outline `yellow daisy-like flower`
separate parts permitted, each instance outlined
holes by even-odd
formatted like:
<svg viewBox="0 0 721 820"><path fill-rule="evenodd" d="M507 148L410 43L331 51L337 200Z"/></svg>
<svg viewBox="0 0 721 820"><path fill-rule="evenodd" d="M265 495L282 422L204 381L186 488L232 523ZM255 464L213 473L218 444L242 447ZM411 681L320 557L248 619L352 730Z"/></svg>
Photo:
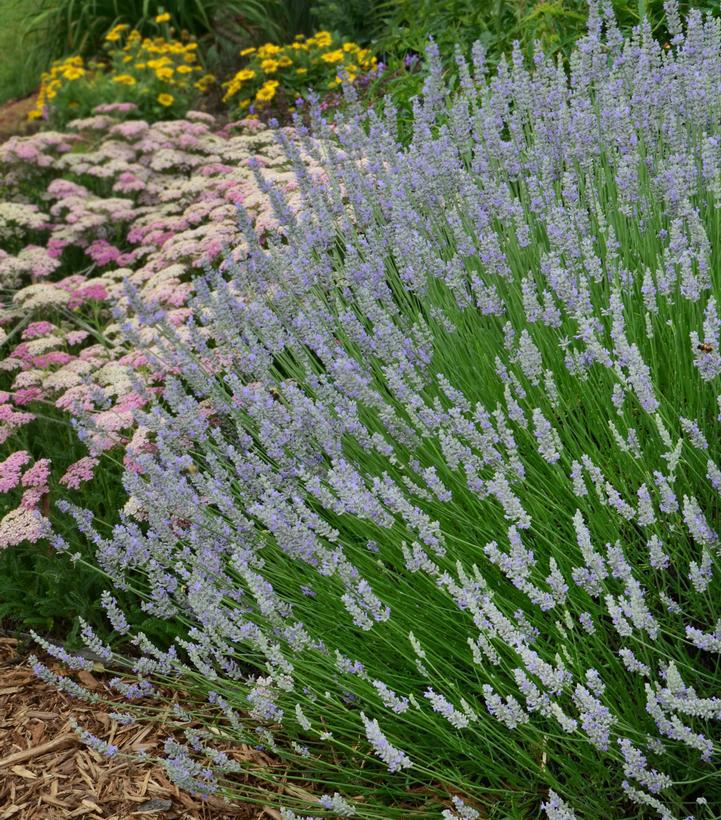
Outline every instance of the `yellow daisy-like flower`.
<svg viewBox="0 0 721 820"><path fill-rule="evenodd" d="M287 55L283 55L278 59L278 63L279 67L284 68L292 65L293 63L291 59Z"/></svg>
<svg viewBox="0 0 721 820"><path fill-rule="evenodd" d="M174 101L174 97L170 94L166 93L162 93L158 95L157 100L159 104L165 107L172 105Z"/></svg>
<svg viewBox="0 0 721 820"><path fill-rule="evenodd" d="M183 74L192 73L194 69L190 66L183 64L181 64L181 65L176 68L178 69L176 69L179 74Z"/></svg>
<svg viewBox="0 0 721 820"><path fill-rule="evenodd" d="M255 53L256 49L255 47L249 47L244 49L239 52L239 55L244 57L252 54Z"/></svg>
<svg viewBox="0 0 721 820"><path fill-rule="evenodd" d="M355 43L351 42L348 42L344 44L342 48L344 52L348 53L350 52L357 51L358 47Z"/></svg>
<svg viewBox="0 0 721 820"><path fill-rule="evenodd" d="M325 53L321 55L321 59L325 62L331 64L343 61L344 58L343 51L339 49L333 51Z"/></svg>
<svg viewBox="0 0 721 820"><path fill-rule="evenodd" d="M124 31L129 28L129 24L118 24L109 32L105 35L105 40L109 42L116 42L120 40Z"/></svg>
<svg viewBox="0 0 721 820"><path fill-rule="evenodd" d="M263 102L268 102L274 98L276 91L277 84L265 83L261 88L256 95L256 101Z"/></svg>
<svg viewBox="0 0 721 820"><path fill-rule="evenodd" d="M156 16L155 21L156 23L160 24L168 22L171 20L171 15L167 11Z"/></svg>
<svg viewBox="0 0 721 820"><path fill-rule="evenodd" d="M307 68L298 68L295 73L299 75L303 75L307 73Z"/></svg>
<svg viewBox="0 0 721 820"><path fill-rule="evenodd" d="M315 34L313 40L315 44L321 48L324 48L330 46L332 42L332 36L329 32L325 31L320 31Z"/></svg>
<svg viewBox="0 0 721 820"><path fill-rule="evenodd" d="M83 77L86 73L84 69L77 66L70 66L63 71L63 77L67 80L71 81Z"/></svg>
<svg viewBox="0 0 721 820"><path fill-rule="evenodd" d="M156 77L162 81L170 81L172 78L175 70L171 67L163 67L156 70Z"/></svg>
<svg viewBox="0 0 721 820"><path fill-rule="evenodd" d="M264 59L275 55L282 51L282 47L271 43L267 43L258 49L258 58Z"/></svg>
<svg viewBox="0 0 721 820"><path fill-rule="evenodd" d="M279 61L269 58L262 60L261 65L261 69L266 73L275 73L279 66Z"/></svg>
<svg viewBox="0 0 721 820"><path fill-rule="evenodd" d="M114 83L132 86L136 84L136 79L132 75L126 74L122 74L116 76L111 79Z"/></svg>
<svg viewBox="0 0 721 820"><path fill-rule="evenodd" d="M243 69L238 72L235 76L235 80L242 82L252 79L256 76L256 71L249 69Z"/></svg>

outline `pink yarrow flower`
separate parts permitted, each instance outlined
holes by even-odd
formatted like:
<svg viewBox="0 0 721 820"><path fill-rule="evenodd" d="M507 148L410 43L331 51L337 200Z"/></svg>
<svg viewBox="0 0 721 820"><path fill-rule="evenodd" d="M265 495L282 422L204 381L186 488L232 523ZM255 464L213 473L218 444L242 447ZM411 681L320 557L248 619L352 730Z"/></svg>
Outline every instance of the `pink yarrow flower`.
<svg viewBox="0 0 721 820"><path fill-rule="evenodd" d="M6 514L0 521L0 549L15 546L25 541L34 543L43 538L48 537L51 533L51 524L37 509L19 507Z"/></svg>
<svg viewBox="0 0 721 820"><path fill-rule="evenodd" d="M48 321L39 321L30 323L23 332L21 338L24 340L28 340L51 334L55 329L55 325Z"/></svg>
<svg viewBox="0 0 721 820"><path fill-rule="evenodd" d="M77 490L81 484L90 480L93 478L95 468L99 462L97 458L87 456L70 465L61 479L60 483L71 489Z"/></svg>
<svg viewBox="0 0 721 820"><path fill-rule="evenodd" d="M22 468L31 460L31 456L27 451L21 450L12 454L0 464L0 492L6 492L17 487L21 479Z"/></svg>

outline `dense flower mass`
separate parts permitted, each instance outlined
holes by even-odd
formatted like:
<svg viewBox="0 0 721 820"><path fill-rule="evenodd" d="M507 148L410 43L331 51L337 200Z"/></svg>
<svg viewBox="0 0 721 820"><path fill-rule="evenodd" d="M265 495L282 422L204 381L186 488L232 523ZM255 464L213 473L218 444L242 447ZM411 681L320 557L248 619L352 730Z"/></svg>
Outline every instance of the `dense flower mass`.
<svg viewBox="0 0 721 820"><path fill-rule="evenodd" d="M191 38L175 39L167 28L165 15L159 15L155 21L160 29L156 37L143 37L139 31L121 23L113 27L105 36L106 54L103 58L86 62L80 55L74 55L55 62L43 76L35 107L28 118L51 120L55 126L63 125L72 119L89 115L94 107L102 103L133 103L146 118L161 119L184 115L198 94L207 91L215 81L215 77L205 71L198 59L198 42Z"/></svg>
<svg viewBox="0 0 721 820"><path fill-rule="evenodd" d="M143 586L148 612L185 624L186 634L166 653L139 634L135 677L116 682L138 719L156 681L180 675L187 702L173 711L177 738L166 747L167 773L186 788L238 796L262 787L273 767L257 765L252 786L217 744L254 745L285 765L283 783L321 783L333 796L271 786L264 800L283 804L282 816L442 817L521 816L541 808L548 817L691 817L721 803L718 666L721 639L719 580L719 246L721 216L721 23L692 14L683 32L673 1L666 3L672 46L664 50L645 23L625 43L610 14L592 3L588 32L572 56L569 78L561 65L539 54L531 71L517 52L491 75L479 46L470 65L459 56L460 93L449 96L434 52L409 145L400 144L392 102L382 117L354 106L330 128L315 111L316 143L301 130L306 150L326 172L313 178L289 141L301 201L291 210L280 192L267 188L284 233L262 243L246 228L244 254L210 270L185 301L193 315L173 324L142 354L169 373L158 398L137 387L145 442L124 477L132 503L114 531L95 533L88 514L75 509L78 526L96 545L99 564L119 588ZM160 321L154 305L137 306L144 327ZM11 480L27 468L17 456ZM109 617L124 623L108 596ZM193 729L194 708L205 729Z"/></svg>
<svg viewBox="0 0 721 820"><path fill-rule="evenodd" d="M194 278L232 247L229 259L241 260L246 251L236 212L241 203L259 238L279 229L268 195L260 188L252 165L262 165L266 176L297 201L296 182L288 161L271 133L256 123L243 123L220 131L211 116L192 111L185 120L149 124L139 119L123 119L135 110L119 104L102 106L92 117L71 122L68 133L47 132L9 140L0 147L0 168L4 177L6 201L0 202L0 232L5 250L0 251L0 284L7 300L0 307L0 340L4 342L4 357L0 363L0 444L10 447L15 433L53 405L67 421L81 418L94 429L83 437L87 450L62 474L55 476L72 491L92 479L100 454L119 446L127 447L126 464L132 465L131 449L146 447L143 431L137 429L132 411L146 402L134 387L135 379L158 389L167 373L163 366L150 366L147 354L128 347L112 311L138 296L178 327L188 319ZM48 533L47 509L39 487L21 496L18 481L13 481L20 464L31 460L27 452L17 451L0 475L0 493L10 492L26 512L10 511L0 522L0 549ZM150 343L157 332L146 326L142 331L144 345Z"/></svg>
<svg viewBox="0 0 721 820"><path fill-rule="evenodd" d="M278 109L278 97L291 112L304 103L310 89L320 94L340 88L344 79L351 84L360 78L367 78L378 70L378 61L369 49L360 47L357 43L338 40L329 31L318 31L311 38L299 34L292 43L285 45L267 43L257 48L248 46L239 53L246 63L233 77L223 84L225 90L224 101L242 112L250 112L255 115Z"/></svg>

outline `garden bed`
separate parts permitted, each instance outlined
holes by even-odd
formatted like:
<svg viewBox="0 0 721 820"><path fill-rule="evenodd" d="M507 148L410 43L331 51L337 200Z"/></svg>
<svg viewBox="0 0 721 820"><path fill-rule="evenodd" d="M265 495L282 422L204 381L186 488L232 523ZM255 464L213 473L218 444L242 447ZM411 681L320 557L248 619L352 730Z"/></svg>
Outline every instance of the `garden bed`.
<svg viewBox="0 0 721 820"><path fill-rule="evenodd" d="M248 805L228 806L217 800L202 801L192 798L170 783L161 767L152 763L140 763L122 759L123 753L153 752L161 751L165 736L161 725L121 726L110 718L108 711L97 705L84 704L55 689L37 678L29 665L24 651L29 647L14 638L0 637L0 820L52 820L79 817L89 820L137 817L161 818L165 820L205 818L242 820L278 816L275 812ZM73 719L100 739L118 746L119 754L110 759L83 745L70 724ZM80 679L89 689L117 699L105 685L103 673L79 672ZM49 666L63 672L59 664L48 659Z"/></svg>

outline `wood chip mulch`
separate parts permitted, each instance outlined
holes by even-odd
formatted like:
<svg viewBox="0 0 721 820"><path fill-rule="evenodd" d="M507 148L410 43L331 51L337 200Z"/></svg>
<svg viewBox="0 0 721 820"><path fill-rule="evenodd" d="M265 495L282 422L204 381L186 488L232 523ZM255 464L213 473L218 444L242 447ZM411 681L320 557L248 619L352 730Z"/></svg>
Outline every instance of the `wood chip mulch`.
<svg viewBox="0 0 721 820"><path fill-rule="evenodd" d="M0 820L65 820L70 817L92 820L120 820L146 817L150 820L254 820L279 817L278 812L249 805L230 805L219 800L200 801L182 792L168 780L162 768L157 765L104 757L82 744L70 725L71 718L95 735L127 752L145 751L151 754L161 749L167 734L161 726L123 726L112 720L101 705L87 704L69 697L37 679L20 650L20 643L15 638L0 637ZM108 691L101 677L84 671L82 681L87 688ZM42 659L54 671L63 672L62 667L50 659Z"/></svg>

